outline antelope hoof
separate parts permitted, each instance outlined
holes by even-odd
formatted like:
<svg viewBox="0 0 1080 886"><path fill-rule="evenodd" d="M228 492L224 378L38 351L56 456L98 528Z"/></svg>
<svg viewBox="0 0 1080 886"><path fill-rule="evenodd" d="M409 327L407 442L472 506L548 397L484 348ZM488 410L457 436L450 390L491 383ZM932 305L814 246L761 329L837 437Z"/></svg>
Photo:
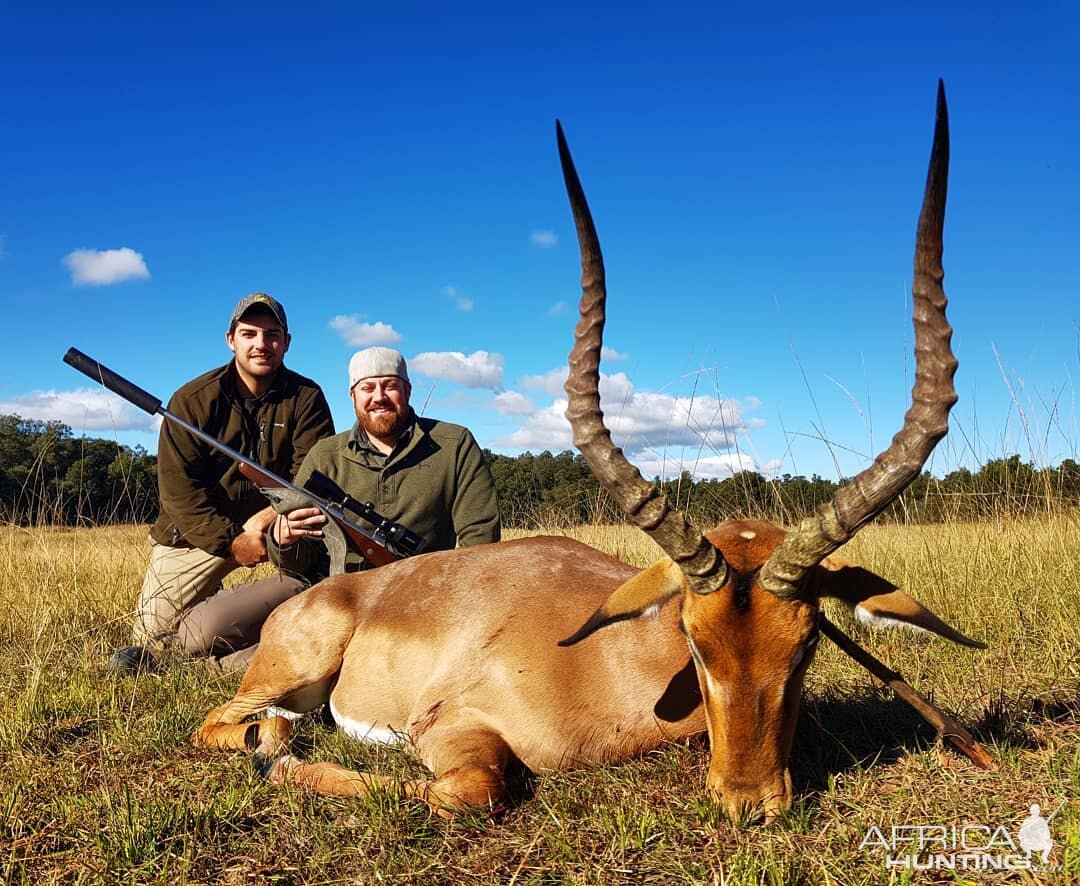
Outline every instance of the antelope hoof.
<svg viewBox="0 0 1080 886"><path fill-rule="evenodd" d="M291 736L292 727L290 722L280 717L272 717L251 724L245 736L245 744L257 754L273 757L281 753L287 745Z"/></svg>
<svg viewBox="0 0 1080 886"><path fill-rule="evenodd" d="M265 762L265 770L261 766L259 770L272 783L282 785L287 783L291 772L301 761L290 755L284 755L276 759L272 759L268 756L263 758Z"/></svg>
<svg viewBox="0 0 1080 886"><path fill-rule="evenodd" d="M464 767L449 772L424 787L419 795L440 818L450 819L460 812L470 811L477 812L486 811L493 814L502 809L505 796L505 783L501 773L492 767Z"/></svg>
<svg viewBox="0 0 1080 886"><path fill-rule="evenodd" d="M264 778L269 778L273 769L275 761L271 756L259 753L255 753L251 758L252 766L259 775Z"/></svg>

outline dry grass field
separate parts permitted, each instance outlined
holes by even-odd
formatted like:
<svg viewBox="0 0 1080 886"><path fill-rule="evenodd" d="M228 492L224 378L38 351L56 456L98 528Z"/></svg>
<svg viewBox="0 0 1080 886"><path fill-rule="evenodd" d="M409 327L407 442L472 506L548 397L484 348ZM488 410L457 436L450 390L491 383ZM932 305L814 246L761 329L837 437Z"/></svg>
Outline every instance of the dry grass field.
<svg viewBox="0 0 1080 886"><path fill-rule="evenodd" d="M703 791L709 751L705 740L673 745L621 765L539 775L523 787L524 800L495 818L468 814L448 823L432 816L423 805L382 794L351 803L279 789L257 777L244 756L197 752L186 740L209 708L227 698L238 681L195 662L174 661L161 674L113 679L103 669L111 649L127 641L127 615L148 553L143 528L76 529L0 527L0 876L4 882L179 883L349 882L606 883L612 882L823 883L1055 881L1080 878L1080 515L1073 513L1032 520L1007 519L969 525L869 526L843 553L890 578L990 649L978 652L906 634L869 631L830 605L833 619L976 732L1001 765L994 773L976 770L966 759L935 744L931 729L824 639L807 681L792 764L797 799L792 812L771 827L738 828L723 819ZM916 872L886 867L885 849L864 841L869 829L922 825L1003 827L1014 837L1032 802L1055 815L1050 873ZM404 752L359 747L313 719L300 728L300 744L313 757L404 775L418 767ZM654 558L652 543L628 527L582 527L571 534L639 566Z"/></svg>

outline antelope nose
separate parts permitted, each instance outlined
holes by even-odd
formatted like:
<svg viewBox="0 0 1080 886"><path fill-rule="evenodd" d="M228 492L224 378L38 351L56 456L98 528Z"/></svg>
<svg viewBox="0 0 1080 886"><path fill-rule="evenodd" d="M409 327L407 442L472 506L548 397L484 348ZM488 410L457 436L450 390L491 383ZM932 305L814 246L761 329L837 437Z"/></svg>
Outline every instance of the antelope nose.
<svg viewBox="0 0 1080 886"><path fill-rule="evenodd" d="M791 806L790 776L785 772L777 784L754 784L727 781L716 785L710 783L709 787L710 791L718 801L726 816L733 822L740 825L770 824Z"/></svg>
<svg viewBox="0 0 1080 886"><path fill-rule="evenodd" d="M724 795L721 798L721 806L726 816L736 825L745 826L769 823L764 808L760 801L756 801L748 797Z"/></svg>
<svg viewBox="0 0 1080 886"><path fill-rule="evenodd" d="M764 817L764 810L761 800L761 792L758 785L710 779L709 790L722 809L726 817L737 825L743 826L760 823Z"/></svg>

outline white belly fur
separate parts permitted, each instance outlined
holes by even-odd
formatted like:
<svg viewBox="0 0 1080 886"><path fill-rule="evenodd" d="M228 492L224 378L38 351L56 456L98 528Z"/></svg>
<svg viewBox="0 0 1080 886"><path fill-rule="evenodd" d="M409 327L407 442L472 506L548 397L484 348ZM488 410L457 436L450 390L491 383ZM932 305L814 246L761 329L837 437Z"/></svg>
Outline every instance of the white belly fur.
<svg viewBox="0 0 1080 886"><path fill-rule="evenodd" d="M407 736L388 727L383 727L373 724L356 721L341 714L335 707L332 698L330 704L330 710L334 720L340 730L351 738L365 743L389 746L401 746L407 743Z"/></svg>

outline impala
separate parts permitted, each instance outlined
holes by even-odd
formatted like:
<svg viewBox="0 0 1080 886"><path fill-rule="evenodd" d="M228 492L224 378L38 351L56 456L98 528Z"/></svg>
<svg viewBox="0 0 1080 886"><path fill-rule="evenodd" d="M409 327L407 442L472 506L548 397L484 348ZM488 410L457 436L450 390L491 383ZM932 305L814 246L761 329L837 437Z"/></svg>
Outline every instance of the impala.
<svg viewBox="0 0 1080 886"><path fill-rule="evenodd" d="M438 813L504 802L506 768L517 761L534 772L633 757L667 742L707 731L712 749L707 787L732 817L754 812L771 819L791 804L792 790L787 767L803 680L825 622L817 607L822 596L842 599L866 620L914 626L968 646L981 645L957 632L884 578L829 555L898 496L919 471L946 429L955 372L940 264L948 147L945 95L939 84L936 128L915 253L914 293L917 367L912 406L889 448L815 514L788 531L762 521L731 521L702 534L613 446L599 407L598 372L606 299L602 258L591 217L560 127L558 134L560 157L580 242L584 290L566 387L574 439L596 476L633 522L658 542L668 556L642 572L572 539L539 537L412 557L370 571L332 577L279 607L266 623L257 652L234 698L211 712L192 739L201 746L253 750L270 779L338 796L361 796L380 786L423 799ZM434 778L401 782L327 763L305 763L285 752L291 725L282 715L247 722L270 707L304 713L326 702L338 726L362 740L410 744Z"/></svg>

